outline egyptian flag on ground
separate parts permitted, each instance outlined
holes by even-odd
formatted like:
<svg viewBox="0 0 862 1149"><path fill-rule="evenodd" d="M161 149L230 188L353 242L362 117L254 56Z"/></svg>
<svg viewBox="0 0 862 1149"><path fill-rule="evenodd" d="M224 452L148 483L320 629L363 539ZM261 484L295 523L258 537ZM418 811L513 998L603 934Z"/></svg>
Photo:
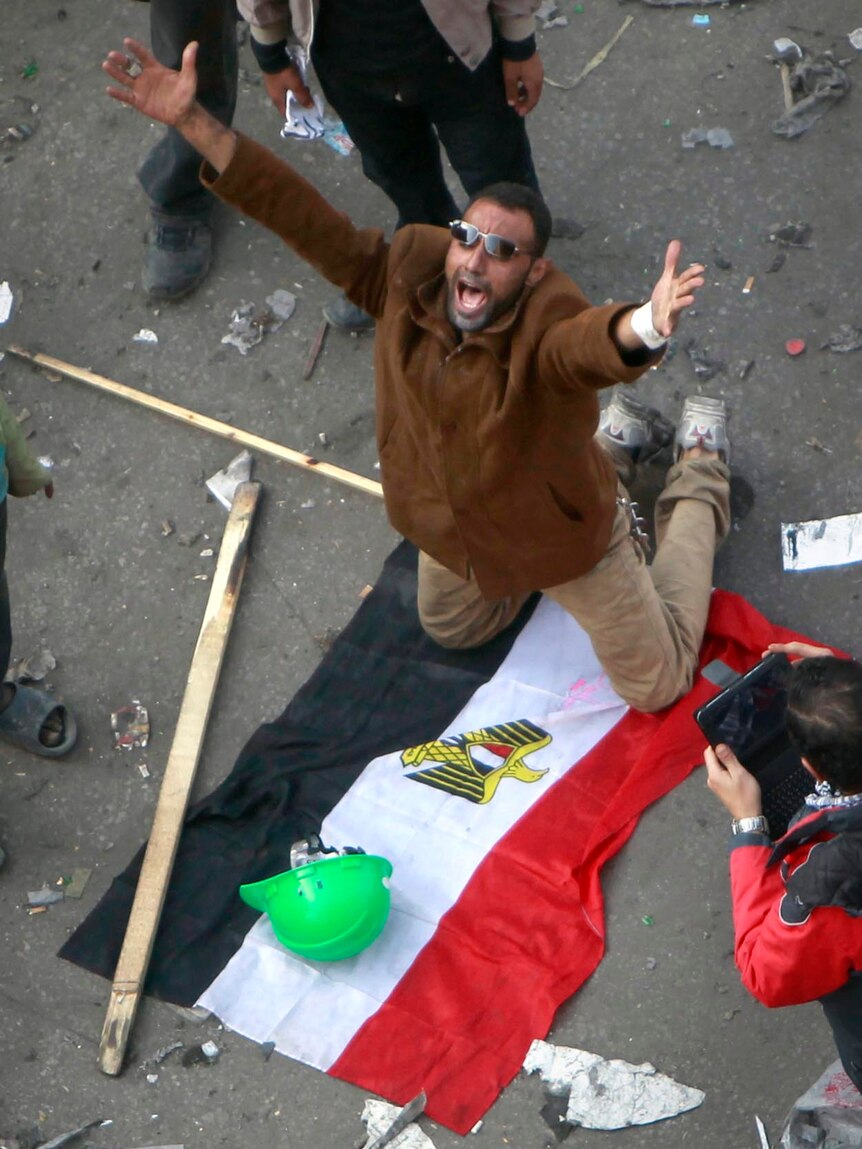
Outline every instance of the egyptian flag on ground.
<svg viewBox="0 0 862 1149"><path fill-rule="evenodd" d="M415 550L403 543L388 560L378 585L280 718L255 732L226 781L188 813L149 970L147 991L181 1005L204 1004L232 1029L402 1105L424 1089L429 1117L463 1134L469 1131L519 1069L532 1039L546 1036L557 1008L592 974L605 949L601 867L629 838L643 809L682 780L702 758L702 742L692 710L715 691L701 678L691 694L657 717L630 712L608 685L583 631L553 603L539 598L498 640L473 652L445 652L422 634L416 614ZM328 846L359 846L392 861L392 912L381 937L356 958L325 964L298 959L279 945L267 921L240 901L237 887L287 870L291 843L316 831ZM60 955L112 979L140 868L140 854L64 946ZM739 596L714 592L703 659L721 658L740 671L754 664L768 643L797 637L772 626Z"/></svg>

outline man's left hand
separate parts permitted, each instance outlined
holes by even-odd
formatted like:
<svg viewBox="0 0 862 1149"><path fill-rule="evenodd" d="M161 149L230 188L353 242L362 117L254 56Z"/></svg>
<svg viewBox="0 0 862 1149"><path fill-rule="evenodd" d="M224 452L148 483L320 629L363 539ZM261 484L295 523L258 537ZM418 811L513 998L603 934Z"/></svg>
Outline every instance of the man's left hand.
<svg viewBox="0 0 862 1149"><path fill-rule="evenodd" d="M652 318L654 329L664 338L670 338L677 326L681 312L695 302L694 291L704 285L703 273L705 269L702 264L693 264L678 273L677 268L682 249L681 243L676 239L669 243L666 253L663 273L654 288L651 296Z"/></svg>
<svg viewBox="0 0 862 1149"><path fill-rule="evenodd" d="M756 817L762 813L761 791L759 784L753 775L740 763L731 749L725 745L719 745L715 750L708 746L705 750L704 755L708 778L707 783L710 790L717 796L734 819Z"/></svg>
<svg viewBox="0 0 862 1149"><path fill-rule="evenodd" d="M531 57L522 61L515 61L503 59L502 64L507 104L521 116L526 116L537 104L541 96L544 74L543 64L539 53L535 52Z"/></svg>

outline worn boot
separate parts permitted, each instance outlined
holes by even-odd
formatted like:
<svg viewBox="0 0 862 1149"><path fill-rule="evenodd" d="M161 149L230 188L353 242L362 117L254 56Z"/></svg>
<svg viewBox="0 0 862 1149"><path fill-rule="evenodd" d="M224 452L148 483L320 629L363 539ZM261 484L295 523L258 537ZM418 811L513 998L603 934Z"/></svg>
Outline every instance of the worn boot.
<svg viewBox="0 0 862 1149"><path fill-rule="evenodd" d="M142 278L143 289L151 300L172 301L182 298L196 288L206 276L210 268L212 251L212 232L208 219L200 216L169 215L153 209L151 213L151 226L148 236Z"/></svg>
<svg viewBox="0 0 862 1149"><path fill-rule="evenodd" d="M372 330L376 322L374 318L349 300L343 294L323 306L323 315L332 327L352 333L357 333Z"/></svg>

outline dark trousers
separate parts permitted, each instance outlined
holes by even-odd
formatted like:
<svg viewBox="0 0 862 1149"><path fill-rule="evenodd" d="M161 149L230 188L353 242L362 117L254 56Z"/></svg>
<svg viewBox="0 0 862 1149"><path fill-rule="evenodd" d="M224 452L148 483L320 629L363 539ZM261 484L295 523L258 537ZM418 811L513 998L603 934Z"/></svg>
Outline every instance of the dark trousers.
<svg viewBox="0 0 862 1149"><path fill-rule="evenodd" d="M238 58L235 1L231 0L150 0L152 52L162 64L175 69L180 67L183 49L192 40L198 40L198 101L222 123L231 125L236 103ZM139 179L154 208L169 215L206 215L212 207L212 197L203 188L197 177L202 157L173 129L169 129L150 152L139 171Z"/></svg>
<svg viewBox="0 0 862 1149"><path fill-rule="evenodd" d="M843 987L820 999L826 1017L832 1029L838 1053L846 1073L851 1079L858 1090L862 1093L862 974L854 974Z"/></svg>
<svg viewBox="0 0 862 1149"><path fill-rule="evenodd" d="M364 76L345 66L345 58L336 45L312 43L312 61L325 96L338 113L359 150L365 175L382 189L397 207L397 227L413 222L445 226L460 212L445 182L440 153L441 143L468 196L497 181L512 181L539 189L523 118L507 105L499 53L495 47L473 73L443 47L418 64L412 60L409 70Z"/></svg>
<svg viewBox="0 0 862 1149"><path fill-rule="evenodd" d="M10 663L12 639L10 607L7 578L5 571L6 540L7 532L7 501L5 497L0 503L0 682L6 672Z"/></svg>

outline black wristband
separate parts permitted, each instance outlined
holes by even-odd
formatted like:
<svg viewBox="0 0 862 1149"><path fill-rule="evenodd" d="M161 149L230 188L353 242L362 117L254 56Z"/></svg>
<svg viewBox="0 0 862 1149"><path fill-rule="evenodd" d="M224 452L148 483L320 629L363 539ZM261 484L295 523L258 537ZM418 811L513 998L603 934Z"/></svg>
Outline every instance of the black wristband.
<svg viewBox="0 0 862 1149"><path fill-rule="evenodd" d="M293 63L286 49L287 45L286 38L274 43L261 43L251 36L250 41L253 54L262 72L269 74L277 74Z"/></svg>
<svg viewBox="0 0 862 1149"><path fill-rule="evenodd" d="M528 59L534 55L537 49L535 35L533 34L523 40L517 41L512 41L499 37L498 42L503 59L513 61L520 62Z"/></svg>

